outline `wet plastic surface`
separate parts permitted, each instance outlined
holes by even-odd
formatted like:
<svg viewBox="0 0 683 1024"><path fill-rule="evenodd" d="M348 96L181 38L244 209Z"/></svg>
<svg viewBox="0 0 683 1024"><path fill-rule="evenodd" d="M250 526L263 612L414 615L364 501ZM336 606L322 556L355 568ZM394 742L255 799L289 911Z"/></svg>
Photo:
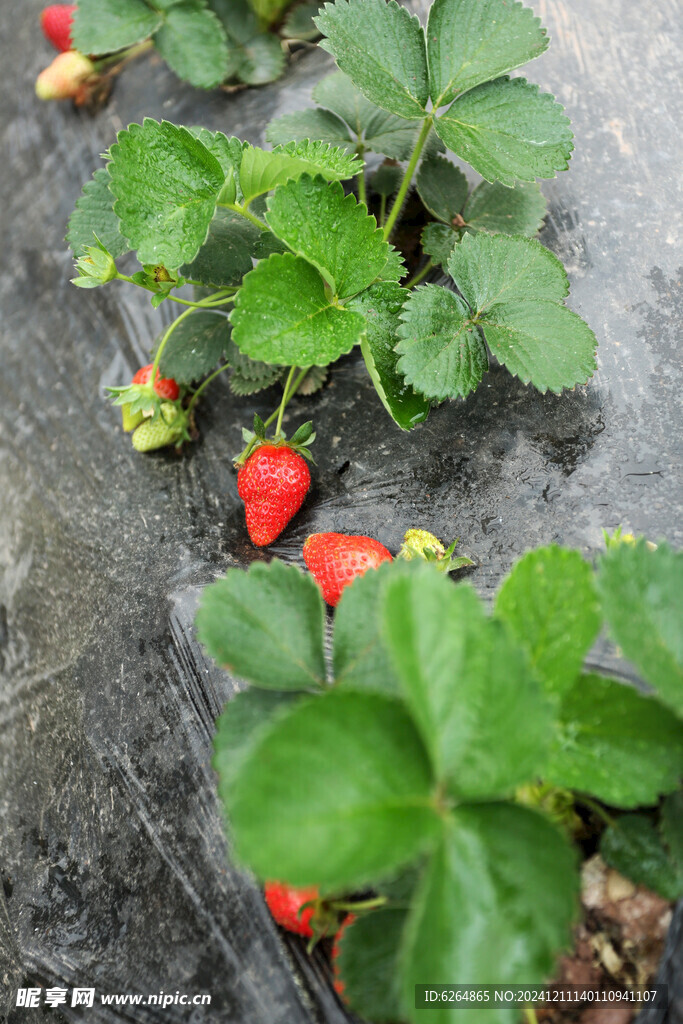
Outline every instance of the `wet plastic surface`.
<svg viewBox="0 0 683 1024"><path fill-rule="evenodd" d="M537 395L501 371L493 371L470 400L445 406L408 437L392 426L376 399L362 364L348 358L319 397L291 403L291 420L313 417L317 428L315 485L303 511L267 555L250 547L230 462L254 402L234 399L220 379L200 409L201 440L182 457L136 455L102 389L131 378L167 312L152 312L145 295L119 285L86 294L70 286L71 259L61 239L74 201L119 128L146 115L217 128L258 142L269 118L306 105L312 85L332 64L321 51L302 58L281 83L236 95L204 94L178 82L158 60L132 65L121 78L108 107L95 118L64 105L40 106L33 96L33 79L51 57L37 27L41 0L3 5L2 173L0 186L4 265L0 291L0 875L0 1021L68 1020L245 1024L339 1024L347 1019L317 965L278 935L253 884L229 866L210 764L212 723L235 683L208 663L193 637L193 612L200 589L228 567L275 555L301 563L301 544L310 531L369 532L395 551L407 526L423 525L449 540L456 533L477 565L471 581L489 595L517 556L531 546L556 540L592 552L601 546L601 528L625 527L677 543L675 328L681 295L676 273L678 145L676 5L535 0L553 39L551 49L528 72L567 106L577 137L570 172L543 186L551 206L543 240L563 259L572 280L571 305L597 330L600 370L588 388L561 397ZM211 1008L48 1010L12 1010L16 985L64 983L110 992L210 992ZM683 1019L680 927L669 951L666 980L678 987L678 1021ZM271 391L257 407L265 413L276 400Z"/></svg>

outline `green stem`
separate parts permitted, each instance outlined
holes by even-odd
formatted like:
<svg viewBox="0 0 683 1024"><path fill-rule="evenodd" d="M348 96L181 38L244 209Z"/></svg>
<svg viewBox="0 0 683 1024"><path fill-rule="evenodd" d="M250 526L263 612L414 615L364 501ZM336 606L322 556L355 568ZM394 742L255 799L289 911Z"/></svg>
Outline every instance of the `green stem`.
<svg viewBox="0 0 683 1024"><path fill-rule="evenodd" d="M187 309L178 316L171 324L163 336L156 353L151 372L150 379L151 386L153 387L156 380L156 377L163 351L169 339L175 330L184 319L189 316L193 309Z"/></svg>
<svg viewBox="0 0 683 1024"><path fill-rule="evenodd" d="M94 63L98 72L114 65L119 65L122 67L129 62L139 56L152 49L154 45L152 40L150 39L135 45L119 53L100 59ZM117 66L117 73L119 69Z"/></svg>
<svg viewBox="0 0 683 1024"><path fill-rule="evenodd" d="M210 309L215 306L220 306L233 301L238 288L224 288L216 291L204 299L196 301L186 300L171 294L167 294L167 299L187 307L203 309ZM156 294L156 290L150 286L140 284L132 279L132 277L119 272L115 279L127 282L148 291Z"/></svg>
<svg viewBox="0 0 683 1024"><path fill-rule="evenodd" d="M408 289L414 288L429 272L433 267L433 262L430 258L425 266L404 286Z"/></svg>
<svg viewBox="0 0 683 1024"><path fill-rule="evenodd" d="M357 186L358 184L358 200L367 206L366 180L365 177L365 164L358 177ZM356 152L361 159L363 158L364 146L360 143L356 148Z"/></svg>
<svg viewBox="0 0 683 1024"><path fill-rule="evenodd" d="M593 812L598 817L602 819L607 825L611 826L615 825L615 819L597 803L589 797L582 794L576 794L575 798L577 802L583 805Z"/></svg>
<svg viewBox="0 0 683 1024"><path fill-rule="evenodd" d="M338 901L334 901L331 905L336 910L351 912L361 912L376 909L386 905L388 901L386 897L378 897L361 901L352 902Z"/></svg>
<svg viewBox="0 0 683 1024"><path fill-rule="evenodd" d="M388 241L404 202L420 157L432 126L432 115L426 117L400 186L384 228L384 239Z"/></svg>
<svg viewBox="0 0 683 1024"><path fill-rule="evenodd" d="M191 413L197 402L199 397L206 388L220 373L229 368L230 364L229 363L225 363L207 377L195 392L192 397L187 409L188 416Z"/></svg>
<svg viewBox="0 0 683 1024"><path fill-rule="evenodd" d="M384 226L386 215L386 209L387 197L383 194L380 199L379 220L379 226L382 227Z"/></svg>
<svg viewBox="0 0 683 1024"><path fill-rule="evenodd" d="M283 394L283 402L285 407L296 393L300 385L308 372L309 367L305 367L300 372L293 384L288 391L286 385ZM272 413L265 422L264 425L267 428L278 415L280 407Z"/></svg>
<svg viewBox="0 0 683 1024"><path fill-rule="evenodd" d="M242 205L234 203L217 203L219 207L228 209L245 217L262 231L269 230L268 225L253 214L248 208L248 204Z"/></svg>
<svg viewBox="0 0 683 1024"><path fill-rule="evenodd" d="M284 388L279 410L275 430L275 437L279 436L285 409L288 399L288 392L293 379L296 366L291 366Z"/></svg>
<svg viewBox="0 0 683 1024"><path fill-rule="evenodd" d="M534 1008L527 1005L524 1009L524 1014L527 1024L538 1024L536 1013Z"/></svg>

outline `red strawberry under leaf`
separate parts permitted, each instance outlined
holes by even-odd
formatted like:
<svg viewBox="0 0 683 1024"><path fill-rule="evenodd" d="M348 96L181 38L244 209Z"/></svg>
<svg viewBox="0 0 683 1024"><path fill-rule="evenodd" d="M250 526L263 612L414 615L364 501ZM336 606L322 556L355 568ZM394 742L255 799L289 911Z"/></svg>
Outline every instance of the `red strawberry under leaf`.
<svg viewBox="0 0 683 1024"><path fill-rule="evenodd" d="M77 5L57 4L52 4L43 9L40 18L42 30L48 41L58 50L64 52L71 50L73 46L71 35L73 20Z"/></svg>
<svg viewBox="0 0 683 1024"><path fill-rule="evenodd" d="M264 890L265 900L272 915L277 924L294 933L311 939L314 934L311 922L316 910L316 904L319 898L319 893L317 887L298 889L276 881L270 881L265 884ZM307 903L312 904L301 911L301 909Z"/></svg>
<svg viewBox="0 0 683 1024"><path fill-rule="evenodd" d="M370 537L335 533L310 534L304 545L303 552L304 561L320 587L325 601L332 606L336 606L344 588L358 576L362 575L369 569L377 568L382 562L393 560L391 554L382 544Z"/></svg>

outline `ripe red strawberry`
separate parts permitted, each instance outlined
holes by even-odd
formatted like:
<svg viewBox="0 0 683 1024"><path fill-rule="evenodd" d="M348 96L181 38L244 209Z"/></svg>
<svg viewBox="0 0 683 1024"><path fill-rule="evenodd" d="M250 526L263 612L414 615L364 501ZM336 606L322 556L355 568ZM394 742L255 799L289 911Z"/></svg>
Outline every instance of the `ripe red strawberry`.
<svg viewBox="0 0 683 1024"><path fill-rule="evenodd" d="M316 905L311 905L299 913L302 906L309 901L318 901L319 893L317 887L298 889L276 881L270 881L265 884L264 891L265 899L271 913L277 924L296 934L311 938L314 933L311 922L316 910Z"/></svg>
<svg viewBox="0 0 683 1024"><path fill-rule="evenodd" d="M377 568L383 561L392 561L392 555L381 543L367 536L347 535L336 533L311 534L307 539L303 548L304 561L320 587L325 601L333 607L337 604L344 588L358 576L364 574L368 569Z"/></svg>
<svg viewBox="0 0 683 1024"><path fill-rule="evenodd" d="M340 944L345 930L356 921L356 915L349 912L342 922L334 938L331 954L332 965L334 977L334 988L337 993L344 998L343 994L346 986L344 981L341 976L338 961L341 950Z"/></svg>
<svg viewBox="0 0 683 1024"><path fill-rule="evenodd" d="M301 507L310 486L310 472L304 458L287 445L265 443L256 448L238 471L238 493L244 502L247 529L252 542L257 546L266 546L277 538Z"/></svg>
<svg viewBox="0 0 683 1024"><path fill-rule="evenodd" d="M73 45L71 35L73 20L77 5L59 4L53 4L43 9L40 18L43 33L50 43L58 50L64 52L71 50Z"/></svg>
<svg viewBox="0 0 683 1024"><path fill-rule="evenodd" d="M179 396L179 387L175 380L171 378L161 378L158 368L156 378L154 389L158 396L167 401L175 401ZM138 370L132 380L132 384L147 384L150 380L153 364L150 364Z"/></svg>
<svg viewBox="0 0 683 1024"><path fill-rule="evenodd" d="M95 74L95 66L88 58L77 51L69 50L58 55L47 68L42 71L36 80L35 91L40 100L55 100L73 98L77 98L83 89L85 81Z"/></svg>

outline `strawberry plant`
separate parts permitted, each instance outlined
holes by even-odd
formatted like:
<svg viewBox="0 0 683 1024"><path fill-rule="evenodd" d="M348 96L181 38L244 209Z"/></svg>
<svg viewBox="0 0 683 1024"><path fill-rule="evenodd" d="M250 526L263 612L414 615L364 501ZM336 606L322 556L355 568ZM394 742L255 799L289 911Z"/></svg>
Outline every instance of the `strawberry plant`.
<svg viewBox="0 0 683 1024"><path fill-rule="evenodd" d="M552 96L510 72L545 51L549 40L531 10L502 0L434 0L426 27L392 0L339 0L327 4L315 20L340 69L319 83L313 94L318 106L281 117L267 128L271 151L204 128L187 128L149 119L123 130L77 201L67 236L77 258L77 286L91 288L117 280L148 290L153 304L180 303L185 309L156 342L153 368L183 388L178 404L189 424L170 444L195 436L196 403L211 379L228 369L233 391L244 396L281 382L283 401L264 426L278 418L275 436L258 440L281 445L282 410L296 392L309 393L322 385L329 365L358 347L383 407L398 427L412 430L441 402L469 396L495 360L537 390L558 392L587 382L594 371L596 340L588 325L566 305L569 282L559 259L532 237L542 224L545 203L536 181L566 168L573 146L568 120ZM400 250L402 209L413 186L423 205L422 253L409 273ZM443 154L448 150L469 163L484 180L470 193L466 176ZM449 275L443 283L419 283L436 263ZM145 8L144 35L159 14L141 0L128 0ZM126 274L115 262L134 253L139 267ZM387 159L369 176L365 160L371 152ZM114 388L117 403L130 407L136 393ZM186 4L168 7L174 18Z"/></svg>
<svg viewBox="0 0 683 1024"><path fill-rule="evenodd" d="M273 29L293 0L79 0L78 5L52 4L41 13L41 24L45 37L60 51L78 52L82 60L89 54L92 58L90 91L100 89L129 59L154 48L180 78L198 88L211 89L225 83L264 84L279 77L285 66L284 44L315 39L318 33L312 19L318 4L306 3L298 5L279 28L280 36ZM49 92L43 83L55 73L50 68L39 77L38 96L43 99L75 98L77 102L87 102L88 96L74 91Z"/></svg>
<svg viewBox="0 0 683 1024"><path fill-rule="evenodd" d="M663 545L653 551L643 542L611 545L593 570L578 552L552 545L525 554L503 582L490 614L467 582L455 585L424 560L396 559L365 573L345 588L334 615L331 651L326 648L324 603L312 578L277 560L230 571L204 592L197 620L200 638L217 662L251 685L228 703L218 723L214 759L235 857L262 879L314 891L325 905L339 910L334 953L335 986L356 1011L370 1021L451 1024L461 1018L458 1003L427 1011L414 1008L416 984L541 984L553 971L556 955L567 947L578 907L578 852L573 833L580 811L610 822L602 837L603 856L621 870L672 898L683 894L683 852L680 839L680 782L683 769L683 666L680 579L682 557ZM593 670L587 658L604 620L612 636L650 684L647 693ZM510 1010L492 1006L481 1010L487 1021L509 1020Z"/></svg>

